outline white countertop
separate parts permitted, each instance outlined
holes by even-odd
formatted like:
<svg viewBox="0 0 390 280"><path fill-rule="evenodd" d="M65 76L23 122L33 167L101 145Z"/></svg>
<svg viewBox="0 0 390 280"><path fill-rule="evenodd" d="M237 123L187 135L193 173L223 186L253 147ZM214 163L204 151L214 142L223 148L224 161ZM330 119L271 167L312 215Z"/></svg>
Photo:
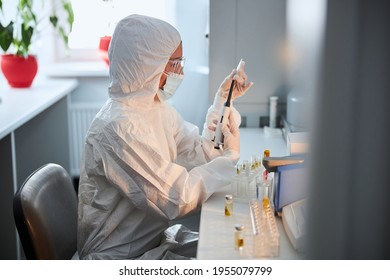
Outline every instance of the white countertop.
<svg viewBox="0 0 390 280"><path fill-rule="evenodd" d="M211 259L215 260L222 259L247 259L252 258L245 253L234 249L234 225L238 223L245 225L244 235L248 237L251 235L252 227L249 209L249 202L234 201L234 208L232 217L226 217L224 214L224 195L231 192L228 185L225 188L215 193L203 204L201 212L197 259ZM240 161L249 160L252 155L261 155L265 149L271 150L271 156L287 156L287 150L286 143L281 132L272 131L276 133L269 133L270 131L258 128L240 128L241 138L241 157ZM276 217L276 221L280 237L280 245L279 256L274 259L299 259L300 255L295 251L287 237L280 217ZM251 245L248 242L247 246Z"/></svg>
<svg viewBox="0 0 390 280"><path fill-rule="evenodd" d="M286 142L283 137L282 131L279 129L275 130L271 129L249 128L240 128L240 136L241 140L240 144L240 163L244 160L248 160L249 161L252 155L263 155L263 151L266 149L270 150L271 156L276 156L276 157L288 155Z"/></svg>
<svg viewBox="0 0 390 280"><path fill-rule="evenodd" d="M1 100L0 107L0 139L24 124L31 119L74 90L77 86L77 80L73 79L49 79L42 77L37 77L30 88L11 88L4 79L0 79L0 96Z"/></svg>
<svg viewBox="0 0 390 280"><path fill-rule="evenodd" d="M245 244L244 248L252 245L250 238L252 231L252 226L248 203L238 201L234 201L233 215L229 217L224 216L224 197L226 193L230 192L229 187L213 194L202 207L200 222L199 237L197 256L198 260L206 259L215 260L226 259L253 259L246 251L234 250L234 224L240 224L244 225L244 239ZM280 236L279 247L279 256L270 259L281 259L285 260L292 259L301 259L300 255L292 246L285 232L282 222L281 217L275 217Z"/></svg>

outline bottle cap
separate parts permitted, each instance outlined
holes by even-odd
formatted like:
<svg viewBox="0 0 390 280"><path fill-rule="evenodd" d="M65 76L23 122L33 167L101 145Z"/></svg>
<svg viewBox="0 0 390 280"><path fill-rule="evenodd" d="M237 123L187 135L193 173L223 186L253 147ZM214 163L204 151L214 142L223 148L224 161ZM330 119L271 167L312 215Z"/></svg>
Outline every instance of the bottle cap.
<svg viewBox="0 0 390 280"><path fill-rule="evenodd" d="M226 194L228 195L225 195L225 200L232 200L233 198L234 197L230 194Z"/></svg>
<svg viewBox="0 0 390 280"><path fill-rule="evenodd" d="M239 231L243 231L244 230L244 226L240 224L236 224L235 227L236 230Z"/></svg>

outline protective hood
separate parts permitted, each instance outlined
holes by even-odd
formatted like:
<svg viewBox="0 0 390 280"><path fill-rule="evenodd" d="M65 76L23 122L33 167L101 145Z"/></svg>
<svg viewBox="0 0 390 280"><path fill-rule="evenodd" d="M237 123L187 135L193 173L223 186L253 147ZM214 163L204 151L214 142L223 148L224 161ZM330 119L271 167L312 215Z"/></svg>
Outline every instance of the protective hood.
<svg viewBox="0 0 390 280"><path fill-rule="evenodd" d="M181 40L179 32L172 26L166 22L158 19L139 15L130 15L119 22L113 35L109 49L110 71L110 75L109 94L111 98L135 98L141 101L149 101L153 99L158 89L161 75L170 57L180 44Z"/></svg>

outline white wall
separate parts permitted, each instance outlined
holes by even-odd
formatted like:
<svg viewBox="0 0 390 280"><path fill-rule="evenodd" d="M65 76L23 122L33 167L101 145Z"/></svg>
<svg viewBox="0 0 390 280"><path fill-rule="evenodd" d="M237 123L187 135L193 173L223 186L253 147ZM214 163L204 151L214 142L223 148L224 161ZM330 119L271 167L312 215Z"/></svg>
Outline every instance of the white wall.
<svg viewBox="0 0 390 280"><path fill-rule="evenodd" d="M186 58L185 73L185 78L178 90L171 101L173 105L181 114L185 120L193 123L198 126L201 133L207 110L210 105L208 98L208 40L205 35L208 31L209 17L209 0L188 1L175 1L175 26L181 34L183 43L183 54Z"/></svg>
<svg viewBox="0 0 390 280"><path fill-rule="evenodd" d="M291 93L295 99L300 101L293 102L291 98L289 100L291 107L287 107L287 119L291 124L298 125L306 129L310 128L313 117L312 109L316 93L318 89L319 71L320 67L323 41L325 27L326 5L326 0L287 0L287 20L286 61L287 79L289 87L289 94Z"/></svg>
<svg viewBox="0 0 390 280"><path fill-rule="evenodd" d="M254 82L253 86L245 96L235 101L235 107L240 111L241 115L247 117L247 123L249 127L259 127L259 116L269 116L269 96L274 95L279 96L279 113L285 111L286 92L285 65L283 54L286 30L286 0L212 0L210 4L210 75L209 79L210 99L222 80L236 67L241 57L246 61L246 71L248 75L248 79Z"/></svg>
<svg viewBox="0 0 390 280"><path fill-rule="evenodd" d="M389 184L390 149L388 131L390 116L389 106L390 102L390 54L390 38L387 26L390 26L390 1L347 0L343 1L327 0L327 19L324 49L324 62L321 75L319 95L317 105L316 131L313 146L311 206L308 210L309 218L309 258L318 259L353 259L372 260L379 259L388 260L390 256L390 206L389 202L390 192Z"/></svg>

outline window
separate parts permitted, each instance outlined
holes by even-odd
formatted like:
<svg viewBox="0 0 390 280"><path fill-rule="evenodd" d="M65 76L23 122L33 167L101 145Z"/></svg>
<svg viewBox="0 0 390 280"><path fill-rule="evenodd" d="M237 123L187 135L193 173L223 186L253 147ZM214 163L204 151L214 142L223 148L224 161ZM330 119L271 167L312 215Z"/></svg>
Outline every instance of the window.
<svg viewBox="0 0 390 280"><path fill-rule="evenodd" d="M67 54L67 58L78 60L90 60L99 59L97 52L100 37L112 34L118 21L131 14L142 14L162 19L167 21L174 25L175 0L110 0L71 0L75 18L72 32L69 37L69 44L70 50ZM58 59L65 58L65 53L61 51L64 55L58 55Z"/></svg>

